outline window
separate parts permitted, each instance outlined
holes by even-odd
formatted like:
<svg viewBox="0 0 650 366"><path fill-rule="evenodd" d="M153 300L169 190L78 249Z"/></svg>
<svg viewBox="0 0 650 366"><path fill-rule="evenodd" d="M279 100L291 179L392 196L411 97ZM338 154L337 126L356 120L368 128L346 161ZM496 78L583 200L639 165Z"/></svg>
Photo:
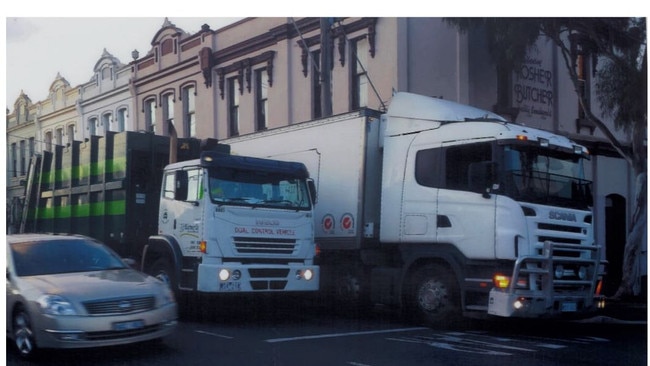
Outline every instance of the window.
<svg viewBox="0 0 650 366"><path fill-rule="evenodd" d="M175 128L174 123L174 96L171 92L162 96L163 116L163 121L167 127L172 126Z"/></svg>
<svg viewBox="0 0 650 366"><path fill-rule="evenodd" d="M367 65L367 56L369 51L367 39L363 38L351 42L350 45L351 59L350 63L351 71L351 109L354 110L367 106L368 84L368 78L365 69Z"/></svg>
<svg viewBox="0 0 650 366"><path fill-rule="evenodd" d="M45 133L45 147L46 151L52 151L52 133L53 132L49 131Z"/></svg>
<svg viewBox="0 0 650 366"><path fill-rule="evenodd" d="M228 112L229 128L229 136L239 136L239 93L238 91L239 87L237 77L232 78L228 79L228 100L229 108Z"/></svg>
<svg viewBox="0 0 650 366"><path fill-rule="evenodd" d="M63 128L57 128L56 131L56 144L60 146L63 145Z"/></svg>
<svg viewBox="0 0 650 366"><path fill-rule="evenodd" d="M101 71L101 78L102 80L111 79L111 68L107 66L108 67L104 67Z"/></svg>
<svg viewBox="0 0 650 366"><path fill-rule="evenodd" d="M184 132L186 137L196 137L196 124L195 101L195 86L190 86L183 89L183 96Z"/></svg>
<svg viewBox="0 0 650 366"><path fill-rule="evenodd" d="M67 144L72 145L72 144L74 140L75 125L73 124L71 124L67 126Z"/></svg>
<svg viewBox="0 0 650 366"><path fill-rule="evenodd" d="M179 170L166 173L164 177L163 190L163 197L165 198L183 201L196 201L202 198L202 182L201 169L191 169L187 170Z"/></svg>
<svg viewBox="0 0 650 366"><path fill-rule="evenodd" d="M165 55L173 52L174 46L174 41L171 39L167 39L163 41L161 45L161 55Z"/></svg>
<svg viewBox="0 0 650 366"><path fill-rule="evenodd" d="M587 104L591 100L589 86L590 82L589 77L590 73L588 69L589 69L588 55L580 54L577 57L576 62L578 77L578 93L584 97ZM584 119L586 118L584 110L580 107L580 103L578 100L578 119ZM590 105L586 105L585 108L589 109Z"/></svg>
<svg viewBox="0 0 650 366"><path fill-rule="evenodd" d="M112 123L112 115L111 113L107 113L102 116L102 125L104 126L104 130L107 131L111 131L111 129L110 127Z"/></svg>
<svg viewBox="0 0 650 366"><path fill-rule="evenodd" d="M491 161L492 159L491 143L478 143L474 144L452 146L446 149L445 156L445 188L449 189L464 190L474 190L473 184L474 176L481 172L478 171L479 164Z"/></svg>
<svg viewBox="0 0 650 366"><path fill-rule="evenodd" d="M432 148L434 149L429 149L418 151L416 155L415 174L416 182L421 185L429 187L440 187L440 162L441 148Z"/></svg>
<svg viewBox="0 0 650 366"><path fill-rule="evenodd" d="M156 106L155 99L149 99L144 102L145 124L145 132L155 133L156 118L155 111Z"/></svg>
<svg viewBox="0 0 650 366"><path fill-rule="evenodd" d="M126 108L122 108L117 111L117 123L116 130L117 132L121 132L125 131L127 118L127 110Z"/></svg>
<svg viewBox="0 0 650 366"><path fill-rule="evenodd" d="M20 144L20 175L25 175L26 173L26 169L27 163L26 165L27 160L26 141L21 139Z"/></svg>
<svg viewBox="0 0 650 366"><path fill-rule="evenodd" d="M202 196L201 174L201 169L193 169L187 171L188 179L188 185L186 201L198 201Z"/></svg>
<svg viewBox="0 0 650 366"><path fill-rule="evenodd" d="M255 83L256 105L256 131L266 130L268 126L267 124L268 112L268 73L266 69L261 69L255 71Z"/></svg>
<svg viewBox="0 0 650 366"><path fill-rule="evenodd" d="M97 134L96 130L97 124L97 118L95 117L89 119L88 124L89 135L92 136Z"/></svg>
<svg viewBox="0 0 650 366"><path fill-rule="evenodd" d="M320 63L320 49L311 53L312 77L311 81L312 85L312 118L316 119L322 117L322 113L321 98L322 93L320 79L320 71L319 67Z"/></svg>
<svg viewBox="0 0 650 366"><path fill-rule="evenodd" d="M164 175L163 196L164 198L173 199L174 199L175 195L175 173L173 172L169 172Z"/></svg>
<svg viewBox="0 0 650 366"><path fill-rule="evenodd" d="M18 159L17 154L17 147L16 143L12 143L11 145L11 149L12 169L12 175L13 177L17 177L17 168L18 170L17 163Z"/></svg>
<svg viewBox="0 0 650 366"><path fill-rule="evenodd" d="M32 136L29 140L29 156L30 158L34 156L35 152L35 138L33 137Z"/></svg>

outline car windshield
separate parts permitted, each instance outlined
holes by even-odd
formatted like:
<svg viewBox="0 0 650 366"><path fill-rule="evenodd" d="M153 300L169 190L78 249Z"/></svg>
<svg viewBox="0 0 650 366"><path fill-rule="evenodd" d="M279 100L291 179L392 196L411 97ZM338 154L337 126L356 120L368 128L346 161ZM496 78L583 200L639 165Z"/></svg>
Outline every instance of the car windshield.
<svg viewBox="0 0 650 366"><path fill-rule="evenodd" d="M64 273L95 271L126 268L124 262L115 254L106 247L98 243L79 239L62 239L58 240L35 241L10 244L16 273L19 276L31 276Z"/></svg>

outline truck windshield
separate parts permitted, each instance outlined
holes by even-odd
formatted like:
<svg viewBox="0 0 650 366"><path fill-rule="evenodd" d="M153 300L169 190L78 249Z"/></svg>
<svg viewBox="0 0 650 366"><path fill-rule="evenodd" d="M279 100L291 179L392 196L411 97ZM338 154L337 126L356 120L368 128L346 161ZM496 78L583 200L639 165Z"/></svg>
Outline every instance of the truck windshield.
<svg viewBox="0 0 650 366"><path fill-rule="evenodd" d="M231 205L306 210L311 208L309 192L305 180L293 177L267 172L240 170L228 168L220 168L218 169L210 169L209 176L209 191L212 202L224 205Z"/></svg>
<svg viewBox="0 0 650 366"><path fill-rule="evenodd" d="M514 145L503 146L504 162L501 192L517 201L555 205L580 209L586 209L592 205L591 186L591 181L585 180L583 166L584 158L576 154L530 146Z"/></svg>

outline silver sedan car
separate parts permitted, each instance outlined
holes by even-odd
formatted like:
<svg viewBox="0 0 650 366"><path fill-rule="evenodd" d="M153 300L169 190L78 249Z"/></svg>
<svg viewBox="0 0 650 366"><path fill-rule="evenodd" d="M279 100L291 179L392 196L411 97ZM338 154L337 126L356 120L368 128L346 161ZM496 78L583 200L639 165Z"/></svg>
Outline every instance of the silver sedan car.
<svg viewBox="0 0 650 366"><path fill-rule="evenodd" d="M131 268L112 250L91 238L75 235L20 234L7 236L7 262L6 321L7 337L13 340L20 355L26 358L33 357L38 348L80 348L116 345L158 339L170 334L177 325L177 306L171 290L165 283Z"/></svg>

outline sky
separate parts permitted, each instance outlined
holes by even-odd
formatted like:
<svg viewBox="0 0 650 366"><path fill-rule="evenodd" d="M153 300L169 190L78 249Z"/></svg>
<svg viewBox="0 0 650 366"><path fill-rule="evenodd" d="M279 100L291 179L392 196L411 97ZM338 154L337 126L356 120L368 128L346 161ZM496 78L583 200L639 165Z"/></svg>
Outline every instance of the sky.
<svg viewBox="0 0 650 366"><path fill-rule="evenodd" d="M35 103L47 98L51 84L59 74L69 82L72 87L88 82L94 74L93 68L105 49L124 64L132 61L131 52L136 49L144 56L151 48L151 40L164 23L165 17L121 17L101 18L79 17L6 17L6 106L13 112L13 105L22 91ZM198 32L203 24L208 24L213 31L240 19L236 17L166 17L176 26L191 34Z"/></svg>

